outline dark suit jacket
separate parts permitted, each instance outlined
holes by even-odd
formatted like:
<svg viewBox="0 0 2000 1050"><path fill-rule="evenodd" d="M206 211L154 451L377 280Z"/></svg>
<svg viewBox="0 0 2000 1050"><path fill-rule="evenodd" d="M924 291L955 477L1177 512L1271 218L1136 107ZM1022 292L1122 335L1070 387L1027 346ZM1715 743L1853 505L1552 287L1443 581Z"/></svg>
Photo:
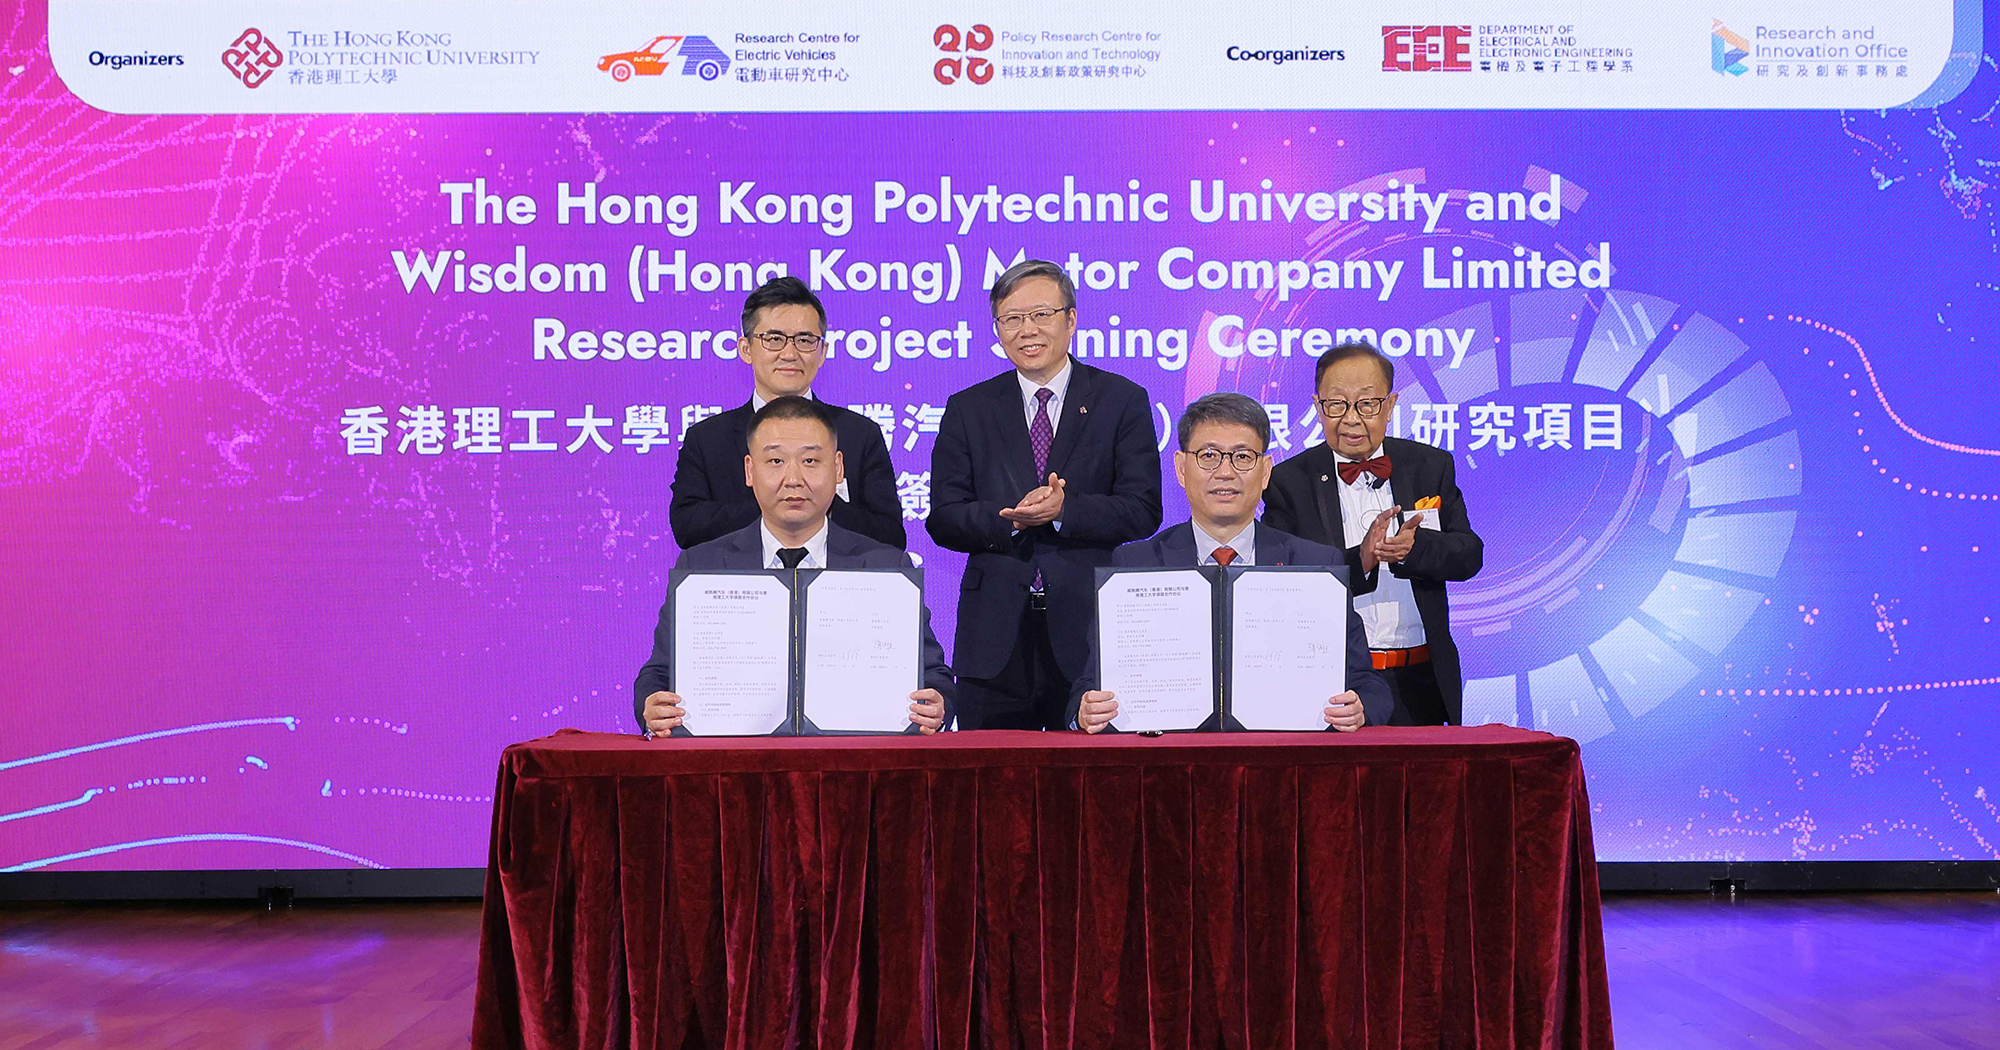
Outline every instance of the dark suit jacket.
<svg viewBox="0 0 2000 1050"><path fill-rule="evenodd" d="M1350 601L1347 612L1347 686L1360 696L1369 725L1387 725L1394 702L1385 683L1372 665L1363 626ZM1331 566L1352 590L1352 573L1346 571L1340 550L1292 536L1261 521L1254 524L1254 554L1258 566L1306 565ZM1152 538L1122 545L1113 552L1112 564L1116 567L1162 568L1199 565L1192 523L1184 523L1168 528ZM1099 688L1095 624L1088 632L1089 666L1071 691L1068 723L1075 726L1083 692Z"/></svg>
<svg viewBox="0 0 2000 1050"><path fill-rule="evenodd" d="M682 551L675 568L697 570L739 570L764 568L759 521L718 539ZM912 565L906 553L828 522L827 568L908 568ZM669 690L671 659L669 604L662 603L650 657L640 670L634 684L635 717L644 728L643 712L646 697L656 691ZM945 726L949 728L954 717L955 678L931 629L927 605L921 615L925 687L937 689L945 701Z"/></svg>
<svg viewBox="0 0 2000 1050"><path fill-rule="evenodd" d="M1451 454L1422 443L1391 437L1384 439L1383 451L1391 460L1390 486L1393 500L1408 517L1417 499L1441 496L1442 508L1425 513L1439 522L1443 531L1420 529L1410 554L1401 562L1388 567L1393 574L1410 581L1450 723L1461 724L1463 685L1460 657L1451 636L1446 582L1467 580L1481 571L1484 542L1470 527L1461 493L1455 482L1455 461ZM1309 448L1276 466L1265 494L1265 520L1274 526L1313 541L1344 548L1351 575L1360 576L1359 547L1346 547L1334 454L1327 445Z"/></svg>
<svg viewBox="0 0 2000 1050"><path fill-rule="evenodd" d="M677 545L685 549L717 539L760 520L761 514L752 491L743 481L748 426L753 413L750 401L702 421L689 428L681 449L672 486L670 524ZM901 550L907 543L892 461L878 424L851 410L822 402L835 426L837 447L842 454L851 501L836 498L828 515L835 524Z"/></svg>
<svg viewBox="0 0 2000 1050"><path fill-rule="evenodd" d="M1066 480L1060 531L1051 523L1014 534L1012 525L998 514L1046 481L1037 477L1020 386L1013 369L950 397L934 444L929 534L941 547L970 554L962 581L954 653L960 675L991 679L1003 670L1015 645L1030 586L1038 568L1043 577L1052 647L1061 672L1071 680L1085 669L1096 567L1109 564L1113 547L1152 533L1162 518L1160 457L1148 397L1139 384L1075 360L1046 469Z"/></svg>

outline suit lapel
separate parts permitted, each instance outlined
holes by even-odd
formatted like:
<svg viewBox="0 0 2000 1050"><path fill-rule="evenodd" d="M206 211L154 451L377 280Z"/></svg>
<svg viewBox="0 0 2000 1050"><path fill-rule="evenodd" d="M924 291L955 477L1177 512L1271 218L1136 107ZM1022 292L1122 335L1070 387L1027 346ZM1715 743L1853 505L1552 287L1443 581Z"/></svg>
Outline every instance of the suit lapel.
<svg viewBox="0 0 2000 1050"><path fill-rule="evenodd" d="M1258 566L1271 566L1290 565L1293 555L1291 548L1283 533L1262 523L1259 519L1253 525L1255 559Z"/></svg>
<svg viewBox="0 0 2000 1050"><path fill-rule="evenodd" d="M1017 372L1011 370L996 380L992 407L997 414L996 424L1004 446L1008 479L1017 490L1013 503L1042 484L1044 479L1036 478L1031 439L1028 430Z"/></svg>
<svg viewBox="0 0 2000 1050"><path fill-rule="evenodd" d="M1328 525L1328 535L1334 539L1329 545L1339 548L1346 548L1343 516L1339 492L1340 479L1336 468L1337 462L1329 444L1317 446L1320 459L1318 477L1310 479L1313 486L1313 494L1322 519Z"/></svg>
<svg viewBox="0 0 2000 1050"><path fill-rule="evenodd" d="M1194 527L1191 521L1174 527L1161 536L1159 542L1163 565L1172 567L1197 565L1197 557L1193 531Z"/></svg>
<svg viewBox="0 0 2000 1050"><path fill-rule="evenodd" d="M737 532L734 545L733 560L740 560L746 568L762 569L764 565L761 520Z"/></svg>
<svg viewBox="0 0 2000 1050"><path fill-rule="evenodd" d="M829 519L826 524L827 534L827 568L855 568L860 560L856 535L836 525Z"/></svg>
<svg viewBox="0 0 2000 1050"><path fill-rule="evenodd" d="M750 420L755 413L750 401L746 401L743 405L729 412L729 435L730 445L722 451L726 453L734 451L734 455L730 460L736 474L740 474L742 470L742 461L746 451ZM746 481L744 488L749 488Z"/></svg>
<svg viewBox="0 0 2000 1050"><path fill-rule="evenodd" d="M1091 418L1090 413L1100 392L1093 370L1072 359L1072 374L1063 402L1061 415L1048 461L1048 471L1061 474L1071 452L1080 442ZM1036 481L1037 486L1047 480L1045 476Z"/></svg>
<svg viewBox="0 0 2000 1050"><path fill-rule="evenodd" d="M1389 480L1394 504L1401 508L1406 519L1410 514L1417 497L1418 480L1413 476L1417 466L1416 457L1402 449L1390 450L1390 443L1393 439L1384 439L1384 453L1391 456L1391 476Z"/></svg>

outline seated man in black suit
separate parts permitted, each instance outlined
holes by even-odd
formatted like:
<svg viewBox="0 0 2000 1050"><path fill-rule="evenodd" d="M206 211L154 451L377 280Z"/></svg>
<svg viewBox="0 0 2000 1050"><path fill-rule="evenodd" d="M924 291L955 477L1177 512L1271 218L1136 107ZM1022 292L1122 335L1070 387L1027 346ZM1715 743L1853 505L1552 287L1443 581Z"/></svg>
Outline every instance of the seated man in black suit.
<svg viewBox="0 0 2000 1050"><path fill-rule="evenodd" d="M678 569L790 569L903 568L911 566L907 553L852 532L829 520L829 510L844 464L823 405L799 396L776 397L753 415L740 468L761 512L758 520L727 535L681 552ZM668 607L663 603L651 657L641 669L634 683L635 713L648 734L661 737L682 723L687 702L669 690L671 655ZM950 725L953 677L930 627L927 608L922 619L926 687L910 694L910 721L929 734Z"/></svg>
<svg viewBox="0 0 2000 1050"><path fill-rule="evenodd" d="M1256 511L1273 467L1267 453L1271 426L1262 405L1240 393L1208 394L1187 407L1178 424L1175 472L1187 494L1192 521L1168 528L1151 539L1124 544L1113 552L1112 565L1124 567L1263 565L1333 565L1351 588L1358 587L1339 550L1289 535L1256 520ZM1330 728L1344 732L1387 722L1392 702L1386 687L1371 665L1363 629L1350 598L1344 611L1348 689L1328 698L1323 717ZM1075 687L1070 710L1072 726L1093 733L1103 731L1118 713L1116 694L1097 689L1095 630L1091 631L1091 666Z"/></svg>
<svg viewBox="0 0 2000 1050"><path fill-rule="evenodd" d="M757 288L744 302L737 356L752 368L753 392L749 402L696 423L685 435L673 480L669 522L676 543L684 549L727 535L757 521L760 509L749 488L739 483L745 437L752 414L773 399L791 394L811 398L814 379L825 358L826 314L820 299L797 277L778 277ZM837 489L829 515L837 525L900 549L907 543L893 465L878 424L844 407L822 403L848 464L848 474Z"/></svg>
<svg viewBox="0 0 2000 1050"><path fill-rule="evenodd" d="M1470 526L1451 452L1385 434L1396 405L1393 361L1365 342L1332 347L1316 363L1315 387L1326 443L1303 451L1274 468L1267 498L1267 522L1308 539L1344 549L1351 576L1380 580L1358 605L1374 659L1396 702L1389 725L1462 724L1463 681L1459 655L1450 631L1447 582L1470 580L1483 566L1483 540Z"/></svg>

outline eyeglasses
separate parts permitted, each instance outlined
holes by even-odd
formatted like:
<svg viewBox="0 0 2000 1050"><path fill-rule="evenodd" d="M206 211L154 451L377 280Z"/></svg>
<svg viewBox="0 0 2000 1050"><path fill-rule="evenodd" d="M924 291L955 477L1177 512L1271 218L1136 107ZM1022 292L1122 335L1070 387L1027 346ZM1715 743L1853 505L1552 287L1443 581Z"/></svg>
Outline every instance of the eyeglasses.
<svg viewBox="0 0 2000 1050"><path fill-rule="evenodd" d="M1388 398L1382 397L1373 397L1351 401L1341 398L1315 399L1321 414L1329 420L1338 420L1346 416L1351 408L1365 419L1377 417Z"/></svg>
<svg viewBox="0 0 2000 1050"><path fill-rule="evenodd" d="M995 327L1002 332L1010 333L1020 330L1025 323L1032 322L1037 329L1047 328L1056 317L1067 312L1070 308L1045 308L1027 312L1011 313L995 317Z"/></svg>
<svg viewBox="0 0 2000 1050"><path fill-rule="evenodd" d="M1237 473L1246 473L1255 467L1264 454L1241 448L1227 453L1213 446L1207 446L1192 453L1199 468L1206 473L1212 473L1219 469L1226 459Z"/></svg>
<svg viewBox="0 0 2000 1050"><path fill-rule="evenodd" d="M788 344L795 346L802 355L811 355L821 351L825 341L820 335L809 333L788 334L773 330L753 334L750 338L767 351L774 353L782 352Z"/></svg>

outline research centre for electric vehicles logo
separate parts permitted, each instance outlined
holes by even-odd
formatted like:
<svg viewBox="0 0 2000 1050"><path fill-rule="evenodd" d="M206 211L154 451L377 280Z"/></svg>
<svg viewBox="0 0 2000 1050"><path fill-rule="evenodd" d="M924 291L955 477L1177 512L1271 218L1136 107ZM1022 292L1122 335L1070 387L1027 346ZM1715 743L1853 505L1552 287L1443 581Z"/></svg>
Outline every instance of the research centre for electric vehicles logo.
<svg viewBox="0 0 2000 1050"><path fill-rule="evenodd" d="M705 35L659 35L639 49L608 54L598 59L597 68L622 84L637 76L658 76L671 72L705 81L716 81L730 69L730 56Z"/></svg>

